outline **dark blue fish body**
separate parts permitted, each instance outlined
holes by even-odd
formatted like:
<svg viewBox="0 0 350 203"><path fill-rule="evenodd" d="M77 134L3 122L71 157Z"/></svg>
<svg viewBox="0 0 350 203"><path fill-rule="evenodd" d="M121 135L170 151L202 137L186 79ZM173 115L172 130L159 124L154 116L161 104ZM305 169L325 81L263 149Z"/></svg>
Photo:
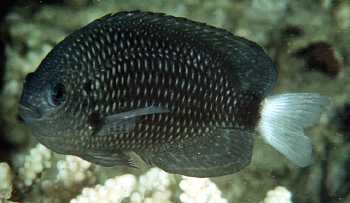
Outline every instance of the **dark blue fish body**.
<svg viewBox="0 0 350 203"><path fill-rule="evenodd" d="M310 126L317 121L322 110L321 106L328 102L328 98L315 94L286 94L269 100L264 98L273 90L277 77L277 71L272 61L260 46L250 41L233 35L224 30L188 20L161 14L135 11L107 15L74 32L56 46L46 57L35 72L27 75L19 105L19 112L39 142L58 153L77 155L91 162L104 166L132 166L127 153L134 150L145 162L154 164L168 172L200 177L209 177L231 174L243 168L250 163L252 152L253 134L258 133L268 142L298 165L305 166L309 164L311 153L311 145L309 140L303 133L303 129ZM300 109L314 109L308 113L292 113L293 118L280 119L288 108L295 105ZM281 119L287 125L295 126L300 130L295 137L293 130L280 124ZM273 108L277 104L286 104L282 110ZM294 146L302 140L307 140L303 146ZM303 120L310 119L307 125L300 124ZM268 141L272 137L282 141ZM269 115L270 110L275 117ZM301 121L295 121L297 116Z"/></svg>

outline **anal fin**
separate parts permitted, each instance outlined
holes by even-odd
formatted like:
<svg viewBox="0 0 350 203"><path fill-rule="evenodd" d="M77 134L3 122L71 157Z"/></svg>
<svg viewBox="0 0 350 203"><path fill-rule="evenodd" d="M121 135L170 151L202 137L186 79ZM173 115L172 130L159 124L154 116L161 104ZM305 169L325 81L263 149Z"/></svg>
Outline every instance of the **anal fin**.
<svg viewBox="0 0 350 203"><path fill-rule="evenodd" d="M108 167L120 166L129 167L135 167L132 163L130 157L126 154L120 151L100 150L90 150L85 153L81 155L79 154L78 156L90 162L101 166Z"/></svg>
<svg viewBox="0 0 350 203"><path fill-rule="evenodd" d="M138 153L143 160L147 163L152 163L162 169L170 173L180 174L195 177L214 177L232 174L240 170L249 164L251 160L252 152L253 138L251 132L232 130L221 129L217 130L214 130L211 135L202 140L201 140L196 143L189 143L187 147L171 149L165 151L154 153Z"/></svg>

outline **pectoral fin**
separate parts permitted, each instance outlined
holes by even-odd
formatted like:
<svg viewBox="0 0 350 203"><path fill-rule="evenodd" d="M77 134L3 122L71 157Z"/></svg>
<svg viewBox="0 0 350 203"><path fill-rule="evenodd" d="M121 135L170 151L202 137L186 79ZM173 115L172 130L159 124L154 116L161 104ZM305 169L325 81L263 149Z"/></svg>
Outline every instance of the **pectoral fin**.
<svg viewBox="0 0 350 203"><path fill-rule="evenodd" d="M123 112L116 114L100 118L99 123L99 130L97 134L96 135L100 136L104 136L125 133L127 133L133 130L136 124L136 121L138 117L147 115L165 113L169 113L170 111L168 108L156 106L151 106L149 107L137 109L131 111Z"/></svg>

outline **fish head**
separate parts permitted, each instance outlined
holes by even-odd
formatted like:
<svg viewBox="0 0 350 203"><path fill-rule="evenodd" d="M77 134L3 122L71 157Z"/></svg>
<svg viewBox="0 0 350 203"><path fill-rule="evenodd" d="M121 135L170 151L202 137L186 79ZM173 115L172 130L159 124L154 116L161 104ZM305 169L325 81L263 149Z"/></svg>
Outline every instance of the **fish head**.
<svg viewBox="0 0 350 203"><path fill-rule="evenodd" d="M61 109L66 99L66 89L65 85L58 81L53 81L48 84L48 82L41 82L42 80L34 73L29 73L26 77L23 88L22 94L20 98L19 105L18 109L20 114L25 121L30 123L36 120L42 120L49 117L55 116L54 112Z"/></svg>
<svg viewBox="0 0 350 203"><path fill-rule="evenodd" d="M79 101L75 100L77 95L76 91L72 91L74 88L73 81L67 75L67 73L59 72L52 68L48 69L45 65L41 65L36 71L27 75L24 83L22 92L18 106L19 113L33 134L39 142L55 152L63 154L74 154L73 152L76 148L77 133L77 129L82 125L77 118L80 115L74 114L74 108L78 105L79 107Z"/></svg>

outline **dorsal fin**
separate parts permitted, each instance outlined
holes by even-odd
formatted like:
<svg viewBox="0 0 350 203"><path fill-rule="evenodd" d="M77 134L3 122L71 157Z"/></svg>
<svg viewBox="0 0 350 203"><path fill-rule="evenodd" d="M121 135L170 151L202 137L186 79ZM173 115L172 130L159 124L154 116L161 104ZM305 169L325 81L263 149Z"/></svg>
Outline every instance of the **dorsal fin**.
<svg viewBox="0 0 350 203"><path fill-rule="evenodd" d="M182 34L205 43L209 50L213 51L219 54L227 54L225 65L232 81L236 84L236 87L244 91L249 91L254 93L258 96L265 97L273 90L277 79L277 71L272 60L260 46L253 42L241 37L235 36L229 32L223 29L210 26L203 23L196 22L183 18L168 16L162 13L157 13L134 11L129 12L124 12L107 15L100 20L113 21L119 21L126 20L134 22L141 22L147 24L151 24L160 28L167 28L163 30L170 30L175 31L177 36Z"/></svg>
<svg viewBox="0 0 350 203"><path fill-rule="evenodd" d="M255 43L241 37L235 36L226 30L207 25L203 23L196 22L183 18L166 15L162 13L157 13L134 11L128 12L121 12L113 14L108 14L101 18L94 21L76 32L85 32L85 30L107 30L105 29L98 29L103 27L111 29L115 26L119 29L131 29L137 26L137 30L141 30L170 39L181 41L185 41L192 46L200 46L210 53L213 57L218 56L223 60L223 63L232 82L233 87L243 91L251 92L260 97L265 97L271 92L275 85L277 78L277 71L273 62L261 47Z"/></svg>

